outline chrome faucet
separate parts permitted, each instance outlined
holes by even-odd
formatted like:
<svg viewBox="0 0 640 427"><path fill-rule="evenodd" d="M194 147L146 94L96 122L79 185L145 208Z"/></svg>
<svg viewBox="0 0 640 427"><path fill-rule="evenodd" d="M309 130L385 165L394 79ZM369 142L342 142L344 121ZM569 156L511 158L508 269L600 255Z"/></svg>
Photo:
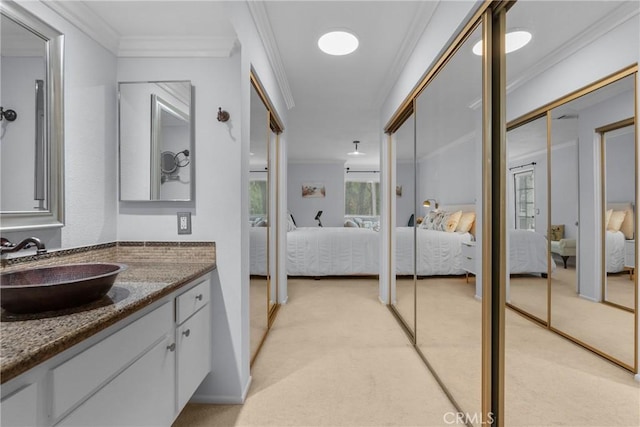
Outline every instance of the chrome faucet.
<svg viewBox="0 0 640 427"><path fill-rule="evenodd" d="M16 244L13 243L4 237L0 239L0 254L15 252L24 249L30 248L35 245L37 249L36 254L38 255L45 254L47 251L44 244L38 238L34 237L29 237Z"/></svg>

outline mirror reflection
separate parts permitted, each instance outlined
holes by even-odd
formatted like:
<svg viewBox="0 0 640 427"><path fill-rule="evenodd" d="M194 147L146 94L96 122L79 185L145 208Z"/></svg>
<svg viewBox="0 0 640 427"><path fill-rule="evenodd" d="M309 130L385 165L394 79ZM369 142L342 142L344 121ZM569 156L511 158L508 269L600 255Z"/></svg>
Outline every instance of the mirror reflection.
<svg viewBox="0 0 640 427"><path fill-rule="evenodd" d="M415 101L416 129L416 188L418 211L423 218L416 232L416 267L417 271L416 332L417 347L436 372L462 411L471 414L481 414L482 332L482 293L479 268L482 264L481 239L477 233L476 212L481 210L482 190L481 176L482 128L482 58L472 53L472 46L481 38L483 28L480 24ZM479 425L483 421L477 416L467 422Z"/></svg>
<svg viewBox="0 0 640 427"><path fill-rule="evenodd" d="M615 300L622 301L626 292L629 306L633 306L634 297L629 297L635 290L635 280L629 280L629 273L625 266L624 253L626 244L635 247L633 214L635 205L635 141L635 136L628 126L616 127L615 124L634 116L635 75L630 75L553 109L550 113L552 130L553 146L563 147L562 127L568 128L568 139L578 140L578 174L580 178L579 223L583 224L595 220L599 231L592 237L582 229L577 244L577 253L582 254L596 247L601 255L598 271L602 274L591 275L592 265L578 263L577 281L565 273L573 271L570 262L567 269L559 268L552 274L551 327L569 335L573 339L610 357L624 366L632 367L634 363L634 314L613 304L606 304L609 292ZM569 167L561 164L561 151L552 151L552 158L557 165L553 167L552 187L563 181ZM551 209L559 214L564 210L562 202L555 200ZM596 158L587 156L589 147L595 148ZM569 196L557 189L557 199L561 200ZM600 185L596 186L592 179L601 173Z"/></svg>
<svg viewBox="0 0 640 427"><path fill-rule="evenodd" d="M62 99L62 62L63 35L14 3L1 2L0 27L1 36L0 53L2 60L0 90L0 181L0 210L2 218L2 230L16 230L47 226L61 226L63 218L62 175L63 118Z"/></svg>
<svg viewBox="0 0 640 427"><path fill-rule="evenodd" d="M636 140L634 124L624 120L617 128L601 132L603 174L602 179L604 215L603 228L605 237L603 241L603 250L605 254L603 284L603 300L618 307L633 311L635 306L634 280L635 244L635 225L634 221L635 201L635 174Z"/></svg>
<svg viewBox="0 0 640 427"><path fill-rule="evenodd" d="M394 261L395 265L395 273L392 277L391 284L391 303L402 319L410 334L415 334L415 234L418 223L414 188L416 179L415 174L414 147L415 117L413 113L393 135L394 141L393 148L395 152L395 186L397 190L394 193L396 225Z"/></svg>
<svg viewBox="0 0 640 427"><path fill-rule="evenodd" d="M507 132L507 214L509 254L509 268L511 273L508 279L509 287L507 302L512 306L534 317L540 321L546 323L548 312L548 265L547 218L548 207L547 164L547 116L543 116ZM551 271L555 270L556 264L551 260Z"/></svg>
<svg viewBox="0 0 640 427"><path fill-rule="evenodd" d="M190 81L175 81L171 82L123 82L119 84L120 177L120 201L192 201L193 189L193 149L191 116L192 110L191 97L192 87Z"/></svg>
<svg viewBox="0 0 640 427"><path fill-rule="evenodd" d="M268 302L271 298L269 293L271 266L270 253L271 243L269 232L270 228L269 203L270 182L269 175L269 113L256 90L252 84L250 103L251 108L250 131L250 156L249 193L250 249L250 292L249 296L250 304L250 355L253 362L268 329Z"/></svg>

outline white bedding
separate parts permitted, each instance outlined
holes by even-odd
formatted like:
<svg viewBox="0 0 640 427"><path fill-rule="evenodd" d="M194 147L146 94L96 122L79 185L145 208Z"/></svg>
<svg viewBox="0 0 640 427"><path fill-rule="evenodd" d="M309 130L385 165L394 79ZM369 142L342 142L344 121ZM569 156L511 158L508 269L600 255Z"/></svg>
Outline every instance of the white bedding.
<svg viewBox="0 0 640 427"><path fill-rule="evenodd" d="M607 273L616 273L624 270L624 255L625 235L620 231L615 231L607 230L606 233L606 243L605 241L607 255L606 258L607 265L606 269Z"/></svg>
<svg viewBox="0 0 640 427"><path fill-rule="evenodd" d="M417 244L417 274L421 276L442 275L459 275L465 272L462 268L462 242L472 241L472 236L468 233L446 232L416 228ZM396 235L396 274L403 275L413 275L413 252L413 227L398 227Z"/></svg>
<svg viewBox="0 0 640 427"><path fill-rule="evenodd" d="M343 227L299 227L287 233L287 274L293 276L378 275L379 253L379 233L370 229Z"/></svg>
<svg viewBox="0 0 640 427"><path fill-rule="evenodd" d="M266 276L267 262L267 227L250 227L250 275Z"/></svg>
<svg viewBox="0 0 640 427"><path fill-rule="evenodd" d="M511 229L508 234L509 244L509 268L511 274L523 274L528 273L547 274L547 252L548 248L546 238L541 234L535 232L524 230L515 230ZM551 259L552 265L551 264L552 272L556 267L555 261Z"/></svg>

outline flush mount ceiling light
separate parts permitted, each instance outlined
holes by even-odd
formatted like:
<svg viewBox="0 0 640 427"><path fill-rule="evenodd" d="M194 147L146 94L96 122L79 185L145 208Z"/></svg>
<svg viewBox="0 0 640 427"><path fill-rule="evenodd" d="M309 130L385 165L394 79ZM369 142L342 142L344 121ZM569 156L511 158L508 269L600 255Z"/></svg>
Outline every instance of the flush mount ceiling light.
<svg viewBox="0 0 640 427"><path fill-rule="evenodd" d="M355 150L351 152L348 152L347 155L352 156L358 156L365 155L365 153L360 151L358 151L358 143L359 145L360 141L353 141L353 143L355 146Z"/></svg>
<svg viewBox="0 0 640 427"><path fill-rule="evenodd" d="M507 33L505 37L506 53L510 53L520 49L526 45L530 42L532 38L532 34L530 32L523 30L515 30ZM483 46L482 40L479 40L474 46L472 50L475 55L482 56L482 52Z"/></svg>
<svg viewBox="0 0 640 427"><path fill-rule="evenodd" d="M325 53L336 56L340 56L349 54L355 51L359 47L359 42L357 38L354 34L344 31L332 31L321 36L318 40L318 47Z"/></svg>

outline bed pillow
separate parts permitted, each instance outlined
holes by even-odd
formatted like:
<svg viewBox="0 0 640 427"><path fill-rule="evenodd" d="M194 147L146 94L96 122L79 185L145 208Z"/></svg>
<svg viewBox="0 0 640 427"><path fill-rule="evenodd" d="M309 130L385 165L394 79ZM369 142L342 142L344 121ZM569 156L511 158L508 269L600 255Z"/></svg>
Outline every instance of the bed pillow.
<svg viewBox="0 0 640 427"><path fill-rule="evenodd" d="M605 220L604 218L605 229L608 229L609 223L613 210L614 209L607 209L605 213Z"/></svg>
<svg viewBox="0 0 640 427"><path fill-rule="evenodd" d="M607 229L607 230L616 231L616 232L621 230L620 229L625 218L626 212L626 211L621 210L619 211L613 211L608 222Z"/></svg>
<svg viewBox="0 0 640 427"><path fill-rule="evenodd" d="M344 227L346 227L359 228L358 224L354 221L350 219L346 219L344 223Z"/></svg>
<svg viewBox="0 0 640 427"><path fill-rule="evenodd" d="M455 231L458 232L465 233L470 232L471 229L475 220L476 214L472 211L470 212L464 212L462 213L459 221Z"/></svg>
<svg viewBox="0 0 640 427"><path fill-rule="evenodd" d="M562 225L551 225L551 233L550 233L552 242L553 241L559 241L564 238L564 224L560 224Z"/></svg>
<svg viewBox="0 0 640 427"><path fill-rule="evenodd" d="M634 228L633 209L626 209L625 211L626 213L625 218L621 226L620 231L622 231L625 236L625 239L631 240L634 239Z"/></svg>
<svg viewBox="0 0 640 427"><path fill-rule="evenodd" d="M454 232L462 215L462 211L451 212L439 211L440 212L430 211L425 217L422 223L422 228L432 230L439 231Z"/></svg>

